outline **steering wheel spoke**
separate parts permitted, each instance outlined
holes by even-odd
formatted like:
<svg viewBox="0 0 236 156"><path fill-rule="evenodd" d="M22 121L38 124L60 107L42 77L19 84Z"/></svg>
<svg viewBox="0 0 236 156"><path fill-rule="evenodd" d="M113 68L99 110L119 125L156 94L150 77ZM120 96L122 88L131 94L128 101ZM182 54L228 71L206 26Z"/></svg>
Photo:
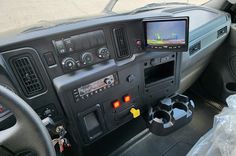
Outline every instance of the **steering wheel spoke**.
<svg viewBox="0 0 236 156"><path fill-rule="evenodd" d="M55 152L51 139L50 135L49 135L47 130L39 117L29 105L22 99L17 95L8 89L0 85L0 103L8 108L13 112L15 116L17 121L15 125L10 128L6 129L7 130L0 131L0 146L3 146L7 148L13 152L19 152L23 150L31 150L35 152L39 156L56 156Z"/></svg>
<svg viewBox="0 0 236 156"><path fill-rule="evenodd" d="M25 148L27 148L27 146L25 146L25 142L27 139L26 134L22 134L23 126L17 123L12 127L2 131L0 131L0 145L5 147L14 152L20 151L21 150Z"/></svg>

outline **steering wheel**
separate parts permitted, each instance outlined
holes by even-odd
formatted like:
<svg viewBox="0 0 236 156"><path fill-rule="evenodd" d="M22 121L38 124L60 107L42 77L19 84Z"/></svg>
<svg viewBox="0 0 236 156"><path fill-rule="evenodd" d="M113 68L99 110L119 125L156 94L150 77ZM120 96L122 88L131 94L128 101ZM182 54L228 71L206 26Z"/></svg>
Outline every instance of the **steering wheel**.
<svg viewBox="0 0 236 156"><path fill-rule="evenodd" d="M4 106L10 109L14 114L16 118L16 124L13 126L5 130L1 131L0 132L0 146L4 147L8 149L14 153L20 152L26 149L28 150L28 149L33 151L39 156L56 156L56 154L53 146L51 140L51 138L47 130L39 117L36 113L26 102L13 92L8 89L7 88L0 85L0 103Z"/></svg>

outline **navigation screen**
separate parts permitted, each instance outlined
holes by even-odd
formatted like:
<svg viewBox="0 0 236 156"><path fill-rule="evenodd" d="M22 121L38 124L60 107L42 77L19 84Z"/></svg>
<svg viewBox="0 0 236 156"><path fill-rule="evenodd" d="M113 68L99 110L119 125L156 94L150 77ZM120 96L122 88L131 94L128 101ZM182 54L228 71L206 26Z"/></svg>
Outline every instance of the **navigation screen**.
<svg viewBox="0 0 236 156"><path fill-rule="evenodd" d="M182 46L180 45L186 45L187 40L186 35L187 23L186 25L187 20L185 19L180 19L178 20L166 20L154 21L150 21L146 22L146 46L149 47L153 48L166 47L177 48Z"/></svg>

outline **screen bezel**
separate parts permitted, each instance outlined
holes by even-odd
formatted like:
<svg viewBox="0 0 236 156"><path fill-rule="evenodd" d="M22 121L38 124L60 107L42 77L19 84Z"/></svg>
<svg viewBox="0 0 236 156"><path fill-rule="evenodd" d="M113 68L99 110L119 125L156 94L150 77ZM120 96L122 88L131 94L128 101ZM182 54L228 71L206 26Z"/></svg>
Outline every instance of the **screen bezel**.
<svg viewBox="0 0 236 156"><path fill-rule="evenodd" d="M182 52L186 52L188 51L189 35L189 17L185 16L186 17L174 17L156 18L152 18L144 19L143 21L144 33L145 45L145 49L151 51L167 51ZM147 44L147 23L156 22L165 22L165 21L169 22L174 21L185 21L185 29L185 44L166 44L158 45L151 47Z"/></svg>

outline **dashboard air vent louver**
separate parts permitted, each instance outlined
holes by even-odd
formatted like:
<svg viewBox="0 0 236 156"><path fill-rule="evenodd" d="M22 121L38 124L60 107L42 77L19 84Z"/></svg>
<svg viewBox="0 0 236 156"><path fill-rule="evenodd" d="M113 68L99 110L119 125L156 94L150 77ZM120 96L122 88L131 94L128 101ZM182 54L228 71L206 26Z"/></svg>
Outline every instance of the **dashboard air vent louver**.
<svg viewBox="0 0 236 156"><path fill-rule="evenodd" d="M122 58L129 57L130 56L129 49L127 44L127 40L126 35L124 28L115 28L114 30L113 28L113 33L115 40L117 51L117 56L118 58Z"/></svg>
<svg viewBox="0 0 236 156"><path fill-rule="evenodd" d="M40 77L36 71L36 70L34 67L32 62L28 56L22 56L24 57L20 57L13 60L12 63L15 73L22 88L26 96L32 96L41 93L42 90L43 92L44 87L40 78Z"/></svg>
<svg viewBox="0 0 236 156"><path fill-rule="evenodd" d="M189 50L189 54L192 55L199 51L200 49L201 51L201 41L198 42L190 47Z"/></svg>

